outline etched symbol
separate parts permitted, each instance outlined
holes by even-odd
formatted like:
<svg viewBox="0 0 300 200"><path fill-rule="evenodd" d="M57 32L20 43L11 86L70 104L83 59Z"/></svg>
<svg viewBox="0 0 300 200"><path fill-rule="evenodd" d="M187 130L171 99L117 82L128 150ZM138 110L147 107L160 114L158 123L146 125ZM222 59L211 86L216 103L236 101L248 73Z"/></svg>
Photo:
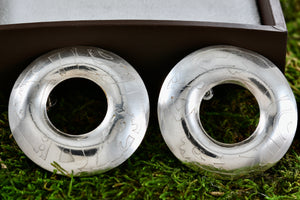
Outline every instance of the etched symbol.
<svg viewBox="0 0 300 200"><path fill-rule="evenodd" d="M192 144L191 144L187 138L183 138L182 140L181 138L182 144L180 147L182 157L186 159L188 161L195 162L193 161L199 162L203 161L204 163L206 160L203 156L203 152L202 152L198 149Z"/></svg>
<svg viewBox="0 0 300 200"><path fill-rule="evenodd" d="M170 112L175 119L176 121L180 121L182 117L182 112L183 114L186 103L186 99L182 98L177 98L177 99L172 96L171 98L172 104L173 105L168 107L170 108L168 108Z"/></svg>
<svg viewBox="0 0 300 200"><path fill-rule="evenodd" d="M70 151L66 151L62 150L59 157L59 161L63 163L67 163L74 162L75 160Z"/></svg>
<svg viewBox="0 0 300 200"><path fill-rule="evenodd" d="M41 136L40 141L40 145L37 146L33 146L33 148L34 152L38 154L38 156L44 160L46 160L48 155L49 149L52 143L48 138L45 138L45 136Z"/></svg>
<svg viewBox="0 0 300 200"><path fill-rule="evenodd" d="M114 57L103 51L98 49L97 50L93 49L89 49L87 50L90 56L94 58L102 58L106 60L110 60L110 61L114 60Z"/></svg>
<svg viewBox="0 0 300 200"><path fill-rule="evenodd" d="M181 78L181 74L176 73L170 80L167 85L167 89L177 89L177 88L182 86L182 88L185 84L185 81L184 83L182 76Z"/></svg>
<svg viewBox="0 0 300 200"><path fill-rule="evenodd" d="M77 48L73 48L72 47L71 52L75 57L78 57L78 52Z"/></svg>
<svg viewBox="0 0 300 200"><path fill-rule="evenodd" d="M61 55L59 51L58 53L48 56L48 60L52 63L56 62L57 60L61 61L62 57L61 59Z"/></svg>
<svg viewBox="0 0 300 200"><path fill-rule="evenodd" d="M105 52L101 50L98 50L98 52L99 56L107 60L112 60L110 61L114 60L114 57Z"/></svg>
<svg viewBox="0 0 300 200"><path fill-rule="evenodd" d="M140 126L139 126L137 122L136 124L136 121L134 117L133 117L131 121L132 132L136 134L139 134L140 132Z"/></svg>
<svg viewBox="0 0 300 200"><path fill-rule="evenodd" d="M133 136L129 135L128 136L125 141L120 141L120 146L123 151L127 150L131 145L132 147L132 145L135 140L135 138Z"/></svg>

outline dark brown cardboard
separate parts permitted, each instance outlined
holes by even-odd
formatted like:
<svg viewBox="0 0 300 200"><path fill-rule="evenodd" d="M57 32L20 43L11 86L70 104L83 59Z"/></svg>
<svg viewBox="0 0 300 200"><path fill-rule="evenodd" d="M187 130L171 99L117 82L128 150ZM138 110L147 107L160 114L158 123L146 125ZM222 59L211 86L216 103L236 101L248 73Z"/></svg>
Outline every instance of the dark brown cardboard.
<svg viewBox="0 0 300 200"><path fill-rule="evenodd" d="M136 20L124 21L88 21L54 22L20 24L6 25L0 25L0 86L2 91L10 91L14 82L22 71L28 64L41 55L52 50L68 46L85 45L99 47L113 52L124 58L138 71L145 83L148 90L152 109L156 110L156 104L161 85L164 79L177 62L190 53L200 48L212 45L232 45L248 49L256 52L266 57L276 64L280 70L284 73L287 36L287 32L280 4L278 0L259 0L257 1L262 21L262 25L252 25L225 23L203 22L163 21L142 21Z"/></svg>

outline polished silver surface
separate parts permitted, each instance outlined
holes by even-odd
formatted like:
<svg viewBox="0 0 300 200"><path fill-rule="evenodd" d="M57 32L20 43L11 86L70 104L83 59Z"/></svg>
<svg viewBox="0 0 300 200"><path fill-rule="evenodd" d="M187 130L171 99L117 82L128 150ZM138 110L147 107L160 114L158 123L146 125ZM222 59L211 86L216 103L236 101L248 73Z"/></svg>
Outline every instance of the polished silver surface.
<svg viewBox="0 0 300 200"><path fill-rule="evenodd" d="M131 156L140 144L144 136L148 124L149 114L149 103L147 91L141 79L136 71L125 60L114 54L98 48L90 47L75 47L71 48L65 48L51 52L38 58L24 70L17 80L11 93L9 104L9 121L11 130L16 141L25 154L36 163L47 170L52 171L57 167L60 173L73 174L77 176L82 175L87 175L104 172L118 166ZM75 135L62 132L53 126L47 115L46 106L49 95L53 88L63 81L74 77L88 79L98 84L106 94L108 108L105 118L97 128L90 132L79 135Z"/></svg>
<svg viewBox="0 0 300 200"><path fill-rule="evenodd" d="M252 24L260 24L260 18L257 6L255 0L187 0L149 0L145 1L141 0L91 0L87 1L83 0L25 0L0 0L0 24L13 24L37 22L86 20L165 20L188 21L198 21L221 22L229 23Z"/></svg>
<svg viewBox="0 0 300 200"><path fill-rule="evenodd" d="M253 52L238 48L229 46L212 46L207 48L201 49L187 56L176 65L169 74L164 82L160 93L158 105L158 115L161 131L165 141L175 156L183 162L194 168L207 170L222 177L233 178L253 172L263 171L269 168L282 158L290 146L296 130L297 124L297 109L295 99L287 81L283 75L275 65L265 58ZM252 135L244 141L233 144L226 144L215 140L206 133L202 125L199 113L200 105L207 91L216 86L225 83L237 84L246 88L253 94L257 101L260 109L260 117L258 126Z"/></svg>

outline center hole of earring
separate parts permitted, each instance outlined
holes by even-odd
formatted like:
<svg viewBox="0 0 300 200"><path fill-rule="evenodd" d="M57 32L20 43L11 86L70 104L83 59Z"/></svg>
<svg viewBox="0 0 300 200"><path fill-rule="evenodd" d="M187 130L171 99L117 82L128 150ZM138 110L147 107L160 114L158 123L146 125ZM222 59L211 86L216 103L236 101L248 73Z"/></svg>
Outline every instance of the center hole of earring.
<svg viewBox="0 0 300 200"><path fill-rule="evenodd" d="M106 114L107 110L107 100L105 94L101 88L95 83L87 79L81 78L72 78L64 81L57 85L51 92L48 98L47 103L47 114L49 119L54 126L61 131L67 134L72 135L81 135L89 132L93 130L99 126L103 120Z"/></svg>
<svg viewBox="0 0 300 200"><path fill-rule="evenodd" d="M223 84L212 88L213 92L213 97L206 100L202 100L200 108L200 120L203 127L208 135L215 140L222 143L231 144L241 142L245 140L252 135L252 133L256 130L259 120L260 116L259 107L255 97L254 97L250 91L241 86L234 84Z"/></svg>

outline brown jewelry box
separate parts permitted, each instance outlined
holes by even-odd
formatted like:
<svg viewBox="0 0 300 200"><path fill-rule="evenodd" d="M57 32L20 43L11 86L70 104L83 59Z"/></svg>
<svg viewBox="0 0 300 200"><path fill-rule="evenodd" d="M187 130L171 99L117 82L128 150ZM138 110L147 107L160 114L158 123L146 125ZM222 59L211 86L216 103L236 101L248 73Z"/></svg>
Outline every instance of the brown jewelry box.
<svg viewBox="0 0 300 200"><path fill-rule="evenodd" d="M138 72L141 76L147 88L149 95L152 109L156 111L156 107L159 91L164 79L177 62L190 53L200 48L212 45L220 45L225 44L245 48L256 52L268 58L284 73L287 36L287 31L279 0L257 0L257 4L261 20L262 25L256 25L229 23L224 23L193 21L169 21L147 20L110 20L76 21L48 22L1 25L0 26L0 85L2 91L10 92L13 85L18 76L28 64L41 55L55 49L70 46L84 45L99 47L113 52L127 60Z"/></svg>

